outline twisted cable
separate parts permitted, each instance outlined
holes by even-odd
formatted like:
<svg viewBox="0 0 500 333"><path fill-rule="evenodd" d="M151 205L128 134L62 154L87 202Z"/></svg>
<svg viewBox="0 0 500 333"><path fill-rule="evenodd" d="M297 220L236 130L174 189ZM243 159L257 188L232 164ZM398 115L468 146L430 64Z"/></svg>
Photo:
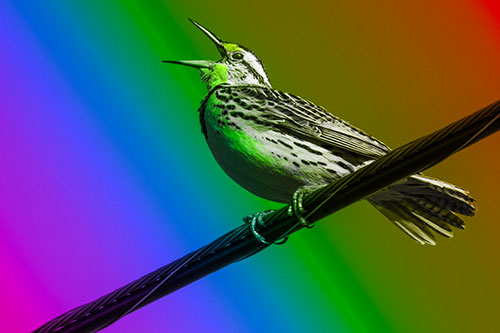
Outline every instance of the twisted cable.
<svg viewBox="0 0 500 333"><path fill-rule="evenodd" d="M39 328L34 332L71 332L76 331L93 332L108 326L130 313L160 298L232 263L248 257L270 246L259 241L255 238L249 225L244 224L225 234L209 244L145 276L94 301L73 309L53 319ZM400 147L368 165L345 177L318 190L304 196L303 204L308 222L312 223L376 192L403 178L424 170L500 129L500 100L437 131ZM258 233L267 240L276 241L288 236L303 227L296 218L287 214L288 205L263 217L263 225L258 226Z"/></svg>

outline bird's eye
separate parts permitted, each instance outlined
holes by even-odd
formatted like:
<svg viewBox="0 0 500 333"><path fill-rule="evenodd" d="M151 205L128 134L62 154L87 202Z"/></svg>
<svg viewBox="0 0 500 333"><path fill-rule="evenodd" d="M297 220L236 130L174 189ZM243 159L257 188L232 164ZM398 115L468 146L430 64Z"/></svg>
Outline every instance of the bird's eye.
<svg viewBox="0 0 500 333"><path fill-rule="evenodd" d="M244 53L236 52L231 55L232 59L239 60L243 59L244 55L242 54Z"/></svg>

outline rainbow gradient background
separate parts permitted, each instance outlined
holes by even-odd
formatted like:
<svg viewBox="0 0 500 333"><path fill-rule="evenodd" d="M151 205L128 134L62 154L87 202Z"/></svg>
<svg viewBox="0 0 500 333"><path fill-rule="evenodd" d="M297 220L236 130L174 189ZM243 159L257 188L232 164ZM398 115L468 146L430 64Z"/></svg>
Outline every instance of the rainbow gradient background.
<svg viewBox="0 0 500 333"><path fill-rule="evenodd" d="M264 62L274 87L310 99L395 147L441 127L500 98L500 2L491 0L419 1L297 1L270 2L266 1L18 1L0 1L0 102L0 332L27 332L69 309L95 299L207 243L241 223L242 216L279 205L259 199L233 183L214 162L200 131L197 108L206 91L195 70L161 63L163 59L219 59L215 47L186 18L193 18L226 40L240 43L254 50ZM240 263L236 263L130 315L104 331L115 332L496 332L500 311L500 134L496 134L428 170L426 174L445 179L469 190L478 201L477 218L467 220L467 231L457 231L454 240L439 238L437 247L417 245L365 202L356 203L319 223L316 228L295 233L286 245L274 247Z"/></svg>

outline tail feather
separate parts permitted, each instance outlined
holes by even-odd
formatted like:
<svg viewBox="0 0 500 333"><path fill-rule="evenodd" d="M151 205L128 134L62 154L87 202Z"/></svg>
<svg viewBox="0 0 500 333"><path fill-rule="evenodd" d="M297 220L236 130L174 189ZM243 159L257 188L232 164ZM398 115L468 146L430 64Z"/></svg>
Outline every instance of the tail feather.
<svg viewBox="0 0 500 333"><path fill-rule="evenodd" d="M407 201L403 202L414 212L416 212L423 217L429 219L433 221L440 221L447 224L451 225L457 228L463 229L465 228L465 224L462 219L452 212L459 213L457 212L443 207L447 206L440 206L436 204L430 206L428 202L420 199L416 201Z"/></svg>
<svg viewBox="0 0 500 333"><path fill-rule="evenodd" d="M409 193L412 197L416 196L420 197L427 206L440 207L445 207L449 210L467 216L474 216L475 208L473 204L475 200L469 196L468 192L453 185L436 179L420 175L410 176L404 186L408 188Z"/></svg>
<svg viewBox="0 0 500 333"><path fill-rule="evenodd" d="M377 209L397 226L413 239L422 245L426 244L436 245L434 237L428 227L422 221L417 218L402 205L397 202L389 202L387 201L382 204L372 202Z"/></svg>
<svg viewBox="0 0 500 333"><path fill-rule="evenodd" d="M467 202L474 202L475 200L469 196L469 192L454 185L431 177L425 176L421 174L416 174L409 177L408 184L424 184L428 187L440 192L460 198Z"/></svg>
<svg viewBox="0 0 500 333"><path fill-rule="evenodd" d="M444 220L441 215L436 215L433 211L429 212L429 211L422 207L417 203L413 201L404 201L404 202L397 203L404 206L411 212L414 217L423 222L435 231L442 235L446 237L453 237L453 232L448 221ZM441 212L446 212L460 219L445 209Z"/></svg>
<svg viewBox="0 0 500 333"><path fill-rule="evenodd" d="M422 244L436 244L432 231L446 237L453 237L452 226L463 230L465 225L461 218L454 214L473 216L475 211L474 199L469 196L468 192L453 185L442 181L421 175L413 175L402 182L396 183L368 198L371 203L384 215L413 239Z"/></svg>
<svg viewBox="0 0 500 333"><path fill-rule="evenodd" d="M412 212L416 217L423 221L435 231L443 236L451 238L453 237L453 232L451 228L449 225L437 219L429 218L427 218L415 212Z"/></svg>

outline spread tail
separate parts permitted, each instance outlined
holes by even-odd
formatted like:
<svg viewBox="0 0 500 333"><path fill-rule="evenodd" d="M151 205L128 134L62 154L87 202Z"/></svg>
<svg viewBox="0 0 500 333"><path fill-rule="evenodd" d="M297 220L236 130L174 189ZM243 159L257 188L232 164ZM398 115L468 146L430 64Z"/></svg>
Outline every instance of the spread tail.
<svg viewBox="0 0 500 333"><path fill-rule="evenodd" d="M446 182L428 177L419 174L408 177L402 182L396 183L375 194L368 199L379 211L418 243L436 245L433 231L447 237L453 237L452 226L457 228L464 229L464 222L456 214L474 216L475 208L473 204L474 199L464 190Z"/></svg>

